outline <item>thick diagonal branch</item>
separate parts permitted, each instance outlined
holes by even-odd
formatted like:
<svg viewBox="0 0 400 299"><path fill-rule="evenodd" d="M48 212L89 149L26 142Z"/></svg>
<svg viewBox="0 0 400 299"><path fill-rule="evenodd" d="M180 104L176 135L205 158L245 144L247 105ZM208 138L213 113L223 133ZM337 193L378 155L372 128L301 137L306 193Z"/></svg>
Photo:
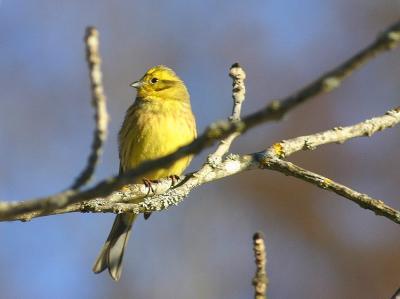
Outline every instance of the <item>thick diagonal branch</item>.
<svg viewBox="0 0 400 299"><path fill-rule="evenodd" d="M118 191L105 198L98 198L80 203L76 203L54 211L39 210L19 215L7 217L0 215L0 221L19 220L28 220L35 217L73 212L108 212L117 213L128 212L139 213L163 210L171 206L179 204L194 189L204 184L211 182L248 170L269 168L285 173L287 167L279 167L280 158L301 150L308 150L309 148L300 144L307 143L303 140L308 140L316 147L323 144L342 142L358 137L368 137L377 132L394 126L400 123L400 109L394 109L379 117L375 117L352 126L344 127L339 130L333 129L311 135L285 140L284 145L276 143L264 151L248 155L239 155L229 154L217 167L203 166L201 171L189 175L182 179L178 185L171 189L171 180L165 179L153 185L156 194L146 197L148 190L143 184L134 184L126 186L123 191ZM330 188L323 188L333 191L337 189L336 193L350 199L364 207L368 208L393 221L397 222L397 211L389 207L382 202L367 196L363 202L364 196L357 198L361 193L350 189L342 189L332 184ZM310 177L309 182L322 188L327 183L338 184L316 174ZM143 199L142 203L134 204L127 203L134 199L138 200ZM355 194L355 198L348 198ZM306 175L302 179L306 180Z"/></svg>

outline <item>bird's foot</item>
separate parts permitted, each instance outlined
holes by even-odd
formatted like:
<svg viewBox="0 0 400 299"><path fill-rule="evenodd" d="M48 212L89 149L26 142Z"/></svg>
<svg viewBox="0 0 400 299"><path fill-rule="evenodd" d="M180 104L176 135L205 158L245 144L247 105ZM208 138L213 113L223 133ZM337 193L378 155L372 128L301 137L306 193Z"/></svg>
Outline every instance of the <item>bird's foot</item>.
<svg viewBox="0 0 400 299"><path fill-rule="evenodd" d="M153 188L153 184L157 183L160 181L158 180L150 180L145 178L143 179L142 180L144 185L149 189L149 194L151 190L152 193L155 193L155 189Z"/></svg>
<svg viewBox="0 0 400 299"><path fill-rule="evenodd" d="M176 175L170 175L169 178L171 179L172 183L171 182L171 187L174 187L180 179L180 176Z"/></svg>

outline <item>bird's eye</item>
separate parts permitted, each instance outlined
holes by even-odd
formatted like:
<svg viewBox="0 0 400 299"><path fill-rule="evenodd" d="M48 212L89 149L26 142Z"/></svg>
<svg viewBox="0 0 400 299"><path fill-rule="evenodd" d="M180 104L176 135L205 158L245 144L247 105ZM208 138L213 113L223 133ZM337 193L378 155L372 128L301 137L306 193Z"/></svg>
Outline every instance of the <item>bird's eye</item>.
<svg viewBox="0 0 400 299"><path fill-rule="evenodd" d="M158 82L158 79L157 78L153 78L149 81L153 84L154 84Z"/></svg>

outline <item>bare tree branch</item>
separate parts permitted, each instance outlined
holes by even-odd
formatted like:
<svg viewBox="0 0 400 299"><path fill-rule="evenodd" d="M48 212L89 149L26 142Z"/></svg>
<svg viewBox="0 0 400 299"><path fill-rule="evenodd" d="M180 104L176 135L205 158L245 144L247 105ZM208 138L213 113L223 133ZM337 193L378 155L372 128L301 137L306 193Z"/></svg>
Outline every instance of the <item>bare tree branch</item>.
<svg viewBox="0 0 400 299"><path fill-rule="evenodd" d="M319 94L330 91L339 86L342 81L355 70L377 54L396 47L400 40L400 22L397 22L380 35L373 43L342 64L289 97L273 102L264 108L240 120L226 121L220 121L209 126L204 133L191 143L181 148L174 153L159 159L145 162L138 167L121 175L109 178L100 182L94 186L83 191L72 190L47 197L23 202L0 202L0 220L12 220L21 219L26 220L35 217L57 213L77 211L111 212L131 212L135 213L165 209L173 204L177 204L188 194L190 190L202 184L246 170L258 167L265 168L266 157L271 156L271 151L266 152L262 155L264 164L260 165L260 154L240 156L236 155L228 155L225 160L216 167L211 166L204 168L204 173L196 173L188 177L176 187L167 191L163 194L146 197L140 204L123 204L113 205L111 210L110 202L104 200L119 198L122 202L128 198L120 192L112 192L130 183L132 179L140 176L150 170L166 166L176 160L190 154L195 154L210 146L217 140L221 140L235 133L241 133L261 123L279 119L291 109ZM393 117L398 124L399 110L392 110ZM353 135L347 138L343 137L331 137L342 141L361 135ZM139 192L130 195L136 197L145 197ZM141 191L143 187L132 187ZM80 203L91 199L96 199L81 204ZM105 199L98 199L98 197L108 197ZM286 145L290 142L286 140ZM333 130L337 132L341 130Z"/></svg>
<svg viewBox="0 0 400 299"><path fill-rule="evenodd" d="M171 179L161 179L159 182L152 185L155 195L148 196L149 192L147 187L142 184L134 184L126 185L122 191L117 191L104 198L96 198L91 200L79 202L55 210L37 209L37 210L16 215L4 216L0 214L0 221L12 221L17 220L28 221L33 218L51 215L75 212L88 212L123 213L130 212L135 214L165 210L172 206L177 205L183 201L193 189L207 183L248 170L258 168L259 164L252 155L246 155L242 156L229 154L224 161L215 168L208 164L202 167L198 172L182 176L177 185L171 188ZM135 204L128 203L134 201L142 199L142 202ZM0 211L3 205L0 202Z"/></svg>
<svg viewBox="0 0 400 299"><path fill-rule="evenodd" d="M101 64L101 60L99 52L99 32L93 27L88 27L86 31L85 41L86 47L86 56L88 65L91 84L92 100L92 105L95 110L95 122L96 128L95 128L91 151L86 167L76 179L71 188L72 189L76 190L87 184L93 175L95 168L102 153L102 148L107 136L107 130L109 119L107 111L106 102L102 80Z"/></svg>
<svg viewBox="0 0 400 299"><path fill-rule="evenodd" d="M229 119L232 122L236 121L240 121L241 117L241 108L243 103L245 99L245 93L246 91L244 81L246 77L245 71L243 69L238 63L234 63L230 69L229 76L233 79L232 88L232 92L233 104L232 113ZM230 147L232 143L240 134L239 132L233 132L232 134L228 135L225 139L221 140L219 145L214 153L209 155L207 161L203 167L207 167L209 163L213 167L217 167L222 161L223 156L228 152Z"/></svg>
<svg viewBox="0 0 400 299"><path fill-rule="evenodd" d="M336 127L330 130L306 136L303 136L276 143L265 151L259 154L259 161L265 168L275 170L285 174L295 177L313 184L320 188L332 191L339 195L349 199L365 209L368 209L395 222L400 224L400 212L388 206L381 200L375 199L335 182L328 178L322 176L280 159L290 155L301 150L312 150L321 145L332 143L343 143L348 140L356 137L371 136L375 133L387 128L391 128L400 123L400 106L387 112L383 116L375 117L351 126L345 127Z"/></svg>
<svg viewBox="0 0 400 299"><path fill-rule="evenodd" d="M255 275L252 282L255 290L255 294L254 299L268 299L266 294L269 282L268 277L266 272L267 254L263 234L260 232L256 232L253 237L253 249L255 257L256 271Z"/></svg>
<svg viewBox="0 0 400 299"><path fill-rule="evenodd" d="M383 216L396 223L400 224L400 212L387 205L381 200L372 198L365 194L363 194L323 176L302 168L290 162L275 158L268 159L268 161L265 168L275 170L287 175L289 175L310 183L322 189L331 191L356 203L362 208L371 210L377 215Z"/></svg>
<svg viewBox="0 0 400 299"><path fill-rule="evenodd" d="M287 156L301 150L309 150L309 147L300 145L311 143L314 148L323 144L343 142L356 137L368 137L377 132L394 126L400 123L400 109L396 108L379 117L375 117L351 126L343 127L339 130L336 128L311 135L285 140L284 142L276 143L266 150L257 153L246 155L229 154L216 168L207 161L199 171L182 178L179 184L170 189L170 179L164 179L153 185L155 194L148 196L148 189L142 184L135 184L127 185L123 191L118 191L105 198L98 198L81 203L77 203L64 208L53 211L39 210L23 214L18 216L4 217L0 215L0 221L21 220L29 220L36 217L73 212L105 212L120 213L125 212L140 213L163 210L184 200L193 189L207 183L248 170L257 169L269 169L281 172L288 175L294 176L314 184L318 187L332 191L353 201L364 207L397 223L399 219L399 212L380 201L369 197L317 174L302 169L296 172L285 163L294 164L281 160L282 156ZM134 204L127 202L141 199L142 203Z"/></svg>
<svg viewBox="0 0 400 299"><path fill-rule="evenodd" d="M393 127L399 123L399 118L400 106L385 113L385 115L369 119L354 125L346 127L336 127L330 130L306 136L302 136L291 139L287 142L284 140L275 144L267 150L268 154L277 156L280 158L284 158L302 150L313 150L322 145L332 143L337 143L341 144L348 140L356 137L371 136L375 133L384 129Z"/></svg>

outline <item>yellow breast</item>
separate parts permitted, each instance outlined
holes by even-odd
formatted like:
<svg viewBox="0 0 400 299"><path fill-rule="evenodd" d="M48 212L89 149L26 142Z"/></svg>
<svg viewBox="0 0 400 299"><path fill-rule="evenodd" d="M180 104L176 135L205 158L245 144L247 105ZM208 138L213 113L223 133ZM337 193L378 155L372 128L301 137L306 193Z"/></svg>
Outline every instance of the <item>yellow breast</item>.
<svg viewBox="0 0 400 299"><path fill-rule="evenodd" d="M189 143L196 137L196 129L195 120L190 107L189 103L172 100L173 101L153 101L137 100L128 110L122 127L119 134L119 150L121 165L123 171L137 166L146 160L150 160L162 157L175 151L180 147ZM167 168L158 169L144 175L143 178L152 179L156 179L173 175L180 175L186 168L192 159L192 155L176 161Z"/></svg>

